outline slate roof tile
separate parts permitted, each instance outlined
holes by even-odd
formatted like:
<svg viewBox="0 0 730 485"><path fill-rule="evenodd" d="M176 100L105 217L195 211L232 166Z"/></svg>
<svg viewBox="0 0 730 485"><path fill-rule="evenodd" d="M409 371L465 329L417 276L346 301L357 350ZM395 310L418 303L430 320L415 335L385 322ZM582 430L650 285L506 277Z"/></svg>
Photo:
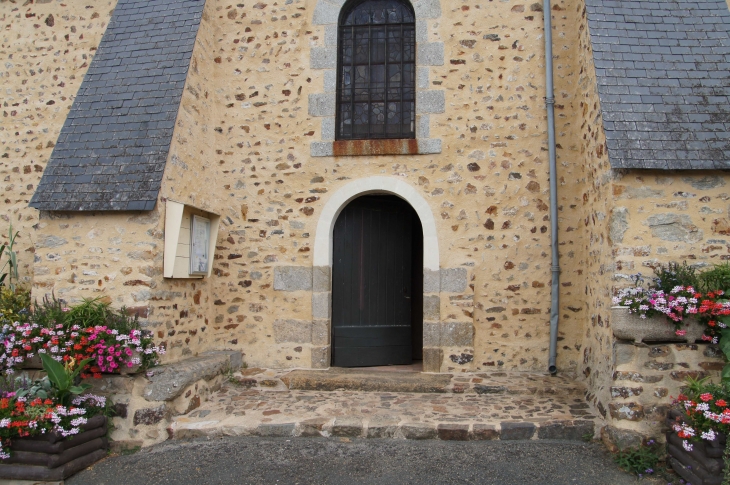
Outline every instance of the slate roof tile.
<svg viewBox="0 0 730 485"><path fill-rule="evenodd" d="M723 0L677 0L669 4L662 0L639 1L627 0L586 0L587 11L610 163L613 168L704 169L730 169L730 15L727 3Z"/></svg>
<svg viewBox="0 0 730 485"><path fill-rule="evenodd" d="M205 0L119 0L106 31L85 76L30 205L41 210L85 211L90 210L153 210L158 195L190 60Z"/></svg>

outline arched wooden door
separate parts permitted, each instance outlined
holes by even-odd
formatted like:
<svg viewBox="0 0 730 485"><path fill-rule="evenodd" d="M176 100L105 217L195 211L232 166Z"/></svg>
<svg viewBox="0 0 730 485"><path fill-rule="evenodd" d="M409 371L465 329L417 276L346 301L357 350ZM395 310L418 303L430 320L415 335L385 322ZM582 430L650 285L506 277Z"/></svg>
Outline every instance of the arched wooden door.
<svg viewBox="0 0 730 485"><path fill-rule="evenodd" d="M348 204L338 218L334 228L332 296L333 366L350 367L411 364L414 356L414 340L416 348L416 357L420 358L420 339L422 290L418 285L422 268L419 263L414 268L414 255L418 259L421 234L420 221L409 204L396 196L362 196ZM414 239L417 243L414 252Z"/></svg>

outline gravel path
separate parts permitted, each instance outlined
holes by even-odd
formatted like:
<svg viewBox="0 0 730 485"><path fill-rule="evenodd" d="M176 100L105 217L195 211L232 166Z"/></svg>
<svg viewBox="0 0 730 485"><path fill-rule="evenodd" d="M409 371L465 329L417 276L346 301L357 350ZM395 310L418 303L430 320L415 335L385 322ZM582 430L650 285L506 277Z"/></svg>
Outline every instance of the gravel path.
<svg viewBox="0 0 730 485"><path fill-rule="evenodd" d="M171 441L143 450L133 455L108 458L66 481L68 485L241 484L381 484L396 485L415 484L574 485L618 485L639 484L638 480L618 469L605 449L596 443L545 440L535 441L487 442L415 441L410 440L352 439L225 437L227 438Z"/></svg>

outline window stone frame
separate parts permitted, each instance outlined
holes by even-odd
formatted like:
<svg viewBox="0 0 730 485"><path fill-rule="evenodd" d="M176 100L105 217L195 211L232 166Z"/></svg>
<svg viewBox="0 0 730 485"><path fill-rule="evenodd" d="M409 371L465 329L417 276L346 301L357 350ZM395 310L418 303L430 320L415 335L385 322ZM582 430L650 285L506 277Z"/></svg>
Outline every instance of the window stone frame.
<svg viewBox="0 0 730 485"><path fill-rule="evenodd" d="M416 143L413 150L380 152L387 155L408 154L438 154L442 152L442 140L430 137L430 115L445 113L445 91L429 89L432 67L444 65L444 42L428 42L429 29L441 16L440 0L415 0L411 2L416 16ZM324 25L324 47L311 47L310 54L310 69L323 71L323 92L311 93L308 98L308 112L310 116L321 119L321 140L310 143L310 156L315 157L323 157L336 156L335 132L338 43L338 23L341 10L347 0L318 0L313 15L312 25ZM363 140L340 140L336 143L347 150L347 146L363 142ZM365 140L376 143L381 140ZM367 151L363 155L375 154Z"/></svg>

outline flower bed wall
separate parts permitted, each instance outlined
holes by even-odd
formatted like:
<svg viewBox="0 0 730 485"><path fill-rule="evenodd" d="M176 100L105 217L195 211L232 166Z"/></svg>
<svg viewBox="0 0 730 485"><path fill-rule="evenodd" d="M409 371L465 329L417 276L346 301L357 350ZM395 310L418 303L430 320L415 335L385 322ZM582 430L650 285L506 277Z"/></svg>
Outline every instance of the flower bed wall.
<svg viewBox="0 0 730 485"><path fill-rule="evenodd" d="M661 437L667 429L665 421L673 397L677 397L688 376L695 378L708 377L715 377L719 380L720 371L724 365L724 360L720 351L715 345L703 344L670 343L643 345L635 345L631 343L616 340L613 347L614 374L610 390L611 398L608 409L602 411L610 427L636 436Z"/></svg>
<svg viewBox="0 0 730 485"><path fill-rule="evenodd" d="M112 421L114 428L111 435L113 449L120 449L149 446L167 440L171 435L170 423L173 417L190 412L209 399L210 395L222 385L225 371L238 369L242 364L241 352L232 351L206 352L176 363L152 368L148 372L134 375L117 375L105 374L99 379L87 379L86 382L92 385L90 392L112 398L116 414Z"/></svg>
<svg viewBox="0 0 730 485"><path fill-rule="evenodd" d="M82 426L82 432L71 438L65 439L57 433L14 439L10 448L11 452L11 457L5 460L0 461L0 478L15 480L62 480L85 468L106 456L108 447L107 432L107 419L103 416L95 416Z"/></svg>

